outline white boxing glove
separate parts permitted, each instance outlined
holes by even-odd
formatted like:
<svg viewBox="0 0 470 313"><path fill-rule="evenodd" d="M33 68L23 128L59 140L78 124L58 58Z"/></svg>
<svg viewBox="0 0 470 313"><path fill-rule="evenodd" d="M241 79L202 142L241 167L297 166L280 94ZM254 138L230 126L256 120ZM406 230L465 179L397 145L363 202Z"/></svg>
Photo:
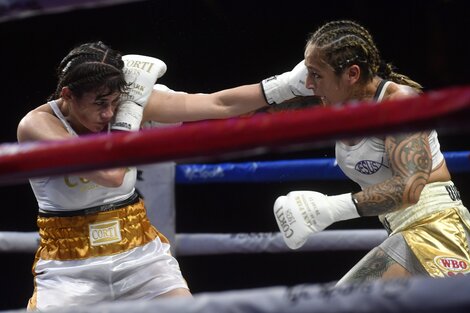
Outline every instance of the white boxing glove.
<svg viewBox="0 0 470 313"><path fill-rule="evenodd" d="M132 131L139 130L142 118L144 108L147 103L152 91L154 85L158 78L164 75L167 69L166 63L156 58L140 55L124 55L122 58L125 64L124 71L126 81L130 84L130 88L127 94L122 95L120 103L113 121L111 125L111 130L117 130Z"/></svg>
<svg viewBox="0 0 470 313"><path fill-rule="evenodd" d="M291 71L265 79L261 83L266 100L270 105L274 104L278 104L299 96L313 96L314 94L312 90L306 88L306 81L308 72L303 60L295 66Z"/></svg>
<svg viewBox="0 0 470 313"><path fill-rule="evenodd" d="M353 201L352 194L350 193L334 196L328 196L318 192L310 191L293 191L285 196L281 196L276 199L274 206L274 215L279 228L284 240L289 248L293 249L297 249L304 245L307 240L309 235L321 231L333 223L339 221L360 217Z"/></svg>

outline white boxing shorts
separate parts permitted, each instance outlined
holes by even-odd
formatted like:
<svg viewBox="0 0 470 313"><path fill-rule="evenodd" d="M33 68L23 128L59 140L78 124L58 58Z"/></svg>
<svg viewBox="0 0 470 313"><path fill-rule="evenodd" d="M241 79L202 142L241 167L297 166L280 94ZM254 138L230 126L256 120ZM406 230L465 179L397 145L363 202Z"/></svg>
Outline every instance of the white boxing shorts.
<svg viewBox="0 0 470 313"><path fill-rule="evenodd" d="M40 229L41 241L33 268L35 288L34 293L28 304L29 310L41 310L78 305L87 305L116 300L148 300L178 288L189 288L181 273L177 260L170 254L170 246L166 238L151 225L146 216L143 201L139 202L119 209L82 216L62 217L38 217L38 225Z"/></svg>

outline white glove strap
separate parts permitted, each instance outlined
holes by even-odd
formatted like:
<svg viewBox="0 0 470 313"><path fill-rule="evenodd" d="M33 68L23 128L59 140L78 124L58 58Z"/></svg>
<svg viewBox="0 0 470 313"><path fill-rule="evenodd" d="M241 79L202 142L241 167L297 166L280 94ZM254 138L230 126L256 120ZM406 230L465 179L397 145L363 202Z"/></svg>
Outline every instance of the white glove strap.
<svg viewBox="0 0 470 313"><path fill-rule="evenodd" d="M262 81L261 84L266 100L270 105L275 104L279 104L299 96L313 96L313 91L306 87L306 83L308 71L302 59L290 72L286 72L280 75L273 76Z"/></svg>
<svg viewBox="0 0 470 313"><path fill-rule="evenodd" d="M276 75L263 80L261 84L265 98L268 104L272 105L273 104L279 104L287 100L294 98L294 96L289 86L288 78L289 72L287 72L280 75Z"/></svg>
<svg viewBox="0 0 470 313"><path fill-rule="evenodd" d="M112 124L112 130L133 131L139 131L143 115L143 107L131 101L124 101L119 105L119 109L117 110L115 118Z"/></svg>
<svg viewBox="0 0 470 313"><path fill-rule="evenodd" d="M350 193L343 194L334 196L328 196L328 199L332 205L331 206L331 210L332 216L335 221L347 220L356 218L360 217L359 212L358 214L356 206L353 201L352 194Z"/></svg>

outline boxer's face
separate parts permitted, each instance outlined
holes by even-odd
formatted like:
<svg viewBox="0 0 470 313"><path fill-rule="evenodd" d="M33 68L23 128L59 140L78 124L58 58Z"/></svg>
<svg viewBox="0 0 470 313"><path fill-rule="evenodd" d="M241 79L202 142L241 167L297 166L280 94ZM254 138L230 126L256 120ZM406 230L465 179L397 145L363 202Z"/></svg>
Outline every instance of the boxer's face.
<svg viewBox="0 0 470 313"><path fill-rule="evenodd" d="M344 73L339 75L336 74L331 66L324 61L320 50L316 46L311 44L305 49L305 64L308 70L308 74L306 83L306 87L313 90L315 95L321 97L324 105L329 105L344 102L348 100L348 96L350 92L348 84Z"/></svg>
<svg viewBox="0 0 470 313"><path fill-rule="evenodd" d="M116 111L117 107L120 102L120 92L104 93L97 91L93 91L91 92L85 92L82 96L78 97L71 94L67 100L69 104L69 114L67 117L71 123L73 128L79 133L96 133L108 129L108 125L111 121Z"/></svg>

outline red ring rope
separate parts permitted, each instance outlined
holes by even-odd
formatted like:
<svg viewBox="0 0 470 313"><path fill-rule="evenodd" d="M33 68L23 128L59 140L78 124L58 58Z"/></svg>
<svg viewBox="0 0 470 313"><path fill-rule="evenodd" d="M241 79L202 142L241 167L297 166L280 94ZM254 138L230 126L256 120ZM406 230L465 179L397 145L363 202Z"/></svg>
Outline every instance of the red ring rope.
<svg viewBox="0 0 470 313"><path fill-rule="evenodd" d="M226 120L206 121L169 129L153 129L130 133L120 133L93 135L61 141L14 145L3 145L0 149L0 184L10 184L24 180L29 177L37 177L119 166L134 165L172 160L200 160L201 156L206 160L228 153L258 148L269 148L336 139L406 130L414 130L428 128L453 128L468 129L470 118L470 86L429 92L419 97L394 101L389 101L376 105L367 103L325 108L316 107L299 111L256 115L250 118L239 118Z"/></svg>

